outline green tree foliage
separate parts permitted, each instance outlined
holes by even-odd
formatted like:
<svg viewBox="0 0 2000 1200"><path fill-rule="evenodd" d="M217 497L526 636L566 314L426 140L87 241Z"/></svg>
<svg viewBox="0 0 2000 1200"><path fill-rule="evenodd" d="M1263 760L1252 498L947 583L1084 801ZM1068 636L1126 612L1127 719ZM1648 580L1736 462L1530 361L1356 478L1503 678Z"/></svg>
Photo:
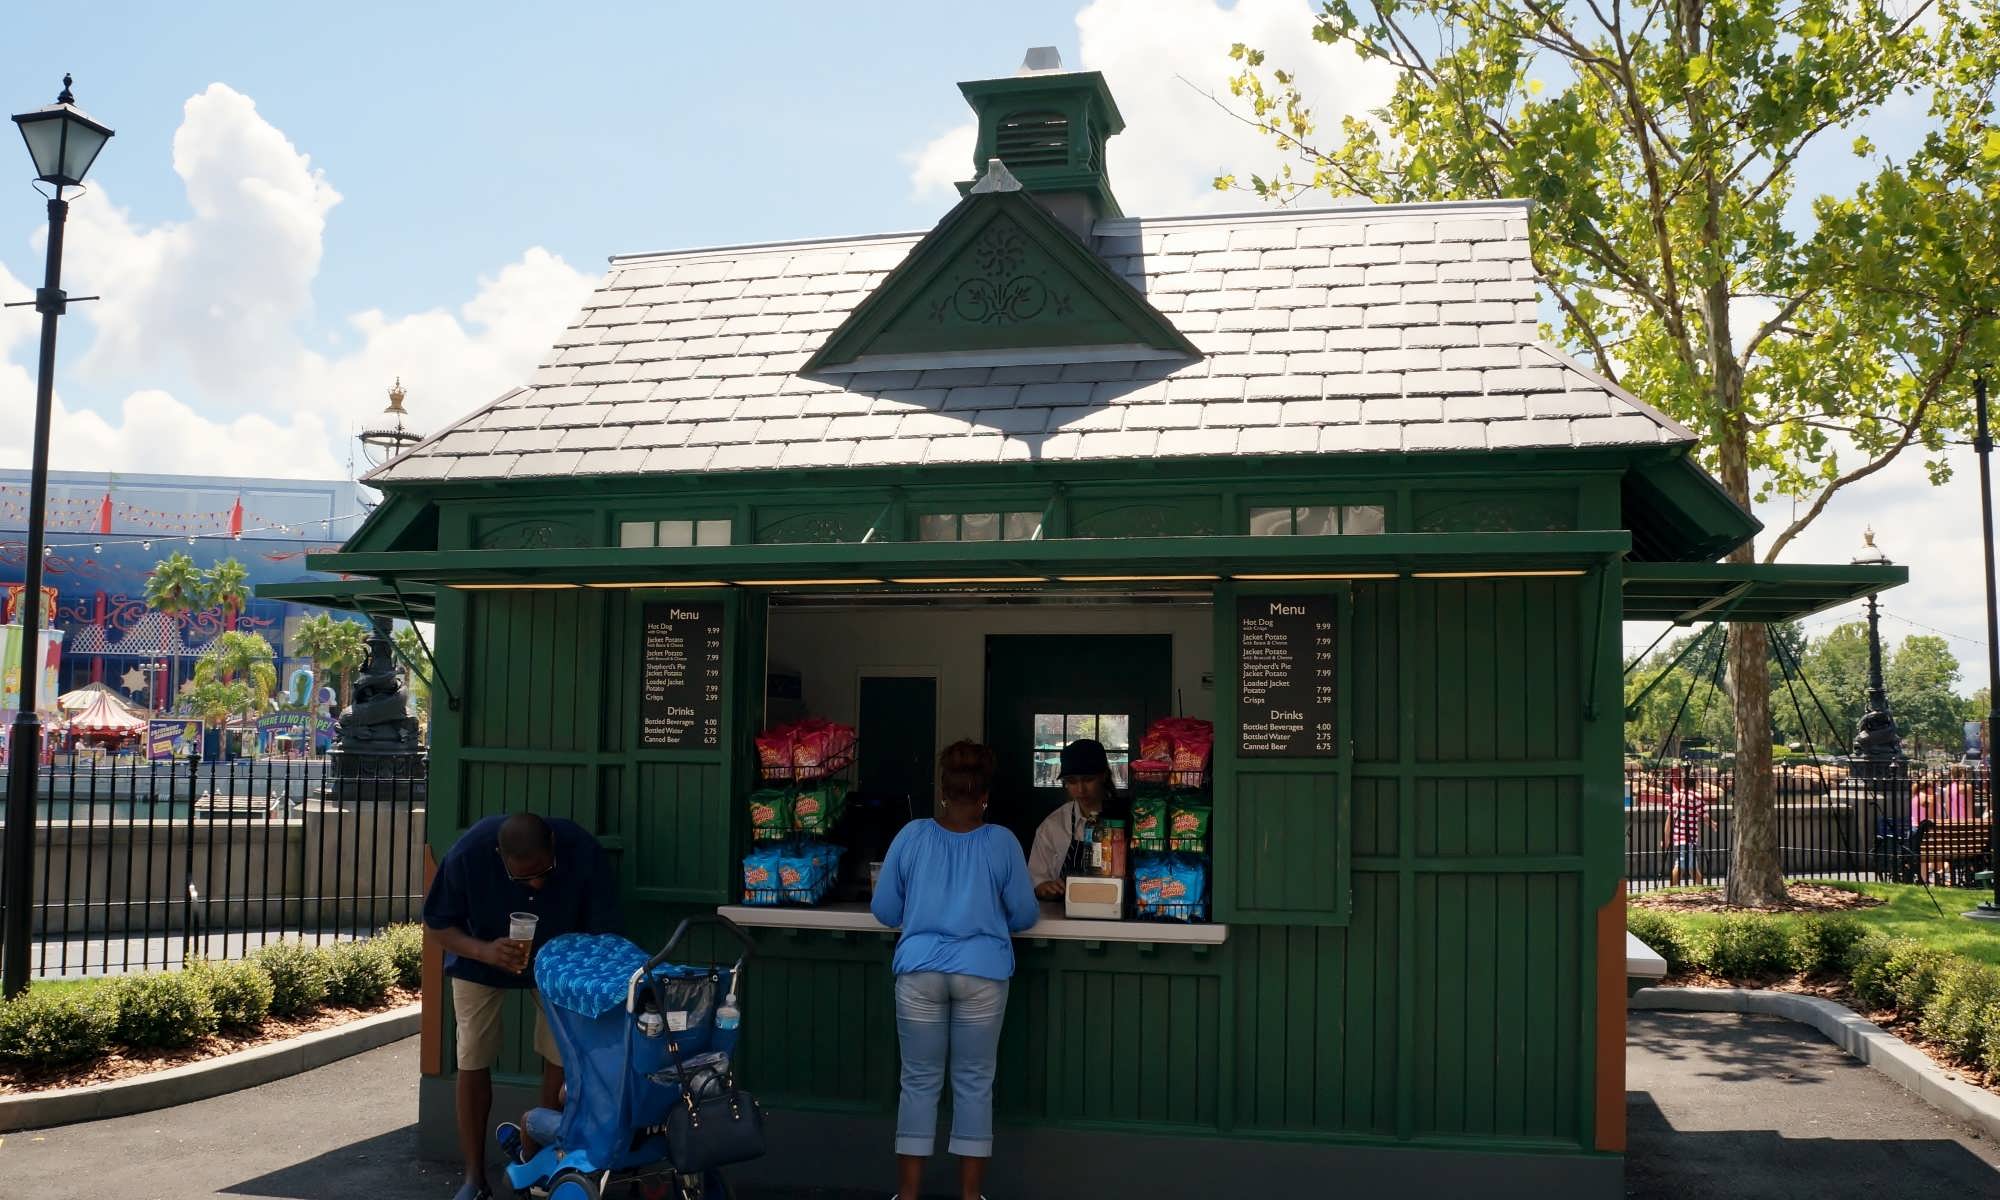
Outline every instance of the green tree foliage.
<svg viewBox="0 0 2000 1200"><path fill-rule="evenodd" d="M1314 190L1384 202L1523 196L1535 200L1530 252L1560 321L1552 334L1610 378L1700 433L1703 459L1738 502L1789 496L1799 511L1762 549L1770 561L1820 514L1834 493L1911 451L1927 455L1933 479L1944 478L1943 443L1968 420L1966 364L2000 360L2000 137L1991 104L2000 69L2000 0L1652 0L1638 4L1511 0L1329 0L1314 20L1313 37L1396 68L1393 96L1375 116L1322 130L1291 75L1240 44L1232 90L1285 157L1276 171L1251 177L1248 188L1277 200ZM1764 904L1782 895L1768 753L1739 755L1732 901ZM1740 741L1760 748L1772 701L1761 628L1744 625L1730 644ZM1848 195L1798 196L1801 155L1843 141L1874 173ZM1924 106L1924 132L1891 149L1852 137L1853 124L1891 104ZM1757 548L1746 543L1731 558L1753 562Z"/></svg>
<svg viewBox="0 0 2000 1200"><path fill-rule="evenodd" d="M414 627L407 625L395 632L392 640L395 653L404 670L413 713L427 728L431 712L431 692L430 661L425 652L423 641Z"/></svg>
<svg viewBox="0 0 2000 1200"><path fill-rule="evenodd" d="M367 662L368 627L353 620L337 619L326 613L319 613L301 620L297 630L295 644L297 651L310 659L321 676L337 679L336 694L343 705L347 700L349 674Z"/></svg>
<svg viewBox="0 0 2000 1200"><path fill-rule="evenodd" d="M248 603L250 592L247 586L247 570L242 563L234 558L227 558L215 564L202 575L208 605L219 606L224 611L226 626L229 630L234 630L239 616Z"/></svg>
<svg viewBox="0 0 2000 1200"><path fill-rule="evenodd" d="M213 639L195 666L191 688L211 688L211 695L218 698L226 694L233 700L227 712L234 715L257 716L268 709L277 685L274 651L260 634L230 630Z"/></svg>
<svg viewBox="0 0 2000 1200"><path fill-rule="evenodd" d="M187 554L175 551L159 561L147 576L144 597L147 606L172 616L200 611L210 606L206 578Z"/></svg>

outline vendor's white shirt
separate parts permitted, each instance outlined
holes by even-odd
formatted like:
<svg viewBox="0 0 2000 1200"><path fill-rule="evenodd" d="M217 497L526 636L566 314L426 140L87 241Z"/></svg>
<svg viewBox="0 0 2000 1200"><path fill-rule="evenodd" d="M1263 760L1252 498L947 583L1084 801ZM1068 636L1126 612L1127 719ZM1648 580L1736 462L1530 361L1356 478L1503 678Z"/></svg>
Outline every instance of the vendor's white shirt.
<svg viewBox="0 0 2000 1200"><path fill-rule="evenodd" d="M1087 839L1092 820L1084 817L1076 801L1067 801L1049 815L1039 826L1034 837L1028 861L1031 882L1037 886L1045 882L1061 880L1073 833L1077 839Z"/></svg>

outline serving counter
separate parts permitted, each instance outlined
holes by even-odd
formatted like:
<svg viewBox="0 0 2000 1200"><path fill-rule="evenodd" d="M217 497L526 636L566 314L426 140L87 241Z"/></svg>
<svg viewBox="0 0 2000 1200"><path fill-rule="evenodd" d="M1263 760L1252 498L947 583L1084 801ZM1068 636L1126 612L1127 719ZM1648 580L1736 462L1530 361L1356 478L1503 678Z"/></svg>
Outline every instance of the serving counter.
<svg viewBox="0 0 2000 1200"><path fill-rule="evenodd" d="M1062 915L1059 904L1042 903L1042 918L1031 928L1014 936L1034 944L1048 941L1109 942L1211 946L1220 945L1228 939L1229 927L1223 924L1071 919ZM895 930L878 922L865 904L851 903L804 908L731 905L717 908L717 914L741 926L755 928L895 934Z"/></svg>

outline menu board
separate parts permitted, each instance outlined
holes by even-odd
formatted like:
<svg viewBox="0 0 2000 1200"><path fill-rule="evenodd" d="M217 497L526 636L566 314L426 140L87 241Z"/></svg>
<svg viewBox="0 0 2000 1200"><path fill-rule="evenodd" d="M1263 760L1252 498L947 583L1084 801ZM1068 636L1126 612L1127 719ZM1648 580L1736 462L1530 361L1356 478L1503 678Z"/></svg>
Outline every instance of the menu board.
<svg viewBox="0 0 2000 1200"><path fill-rule="evenodd" d="M1331 757L1335 755L1335 599L1329 595L1287 596L1239 596L1237 604L1239 756L1250 757Z"/></svg>
<svg viewBox="0 0 2000 1200"><path fill-rule="evenodd" d="M645 604L642 609L640 719L639 746L650 749L719 749L723 700L723 605L718 602L675 601Z"/></svg>

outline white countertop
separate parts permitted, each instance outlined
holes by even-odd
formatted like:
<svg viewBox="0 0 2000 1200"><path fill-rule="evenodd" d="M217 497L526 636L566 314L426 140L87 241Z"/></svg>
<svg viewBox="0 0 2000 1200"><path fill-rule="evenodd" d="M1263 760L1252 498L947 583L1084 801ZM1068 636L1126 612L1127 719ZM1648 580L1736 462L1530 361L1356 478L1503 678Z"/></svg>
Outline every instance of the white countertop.
<svg viewBox="0 0 2000 1200"><path fill-rule="evenodd" d="M1044 903L1042 918L1030 929L1014 936L1022 939L1205 945L1218 945L1226 941L1230 928L1222 924L1072 919L1060 916L1060 906ZM738 925L749 927L895 934L895 930L880 924L863 904L836 904L816 907L721 906L716 912Z"/></svg>
<svg viewBox="0 0 2000 1200"><path fill-rule="evenodd" d="M1664 977L1667 971L1667 965L1665 959L1628 930L1626 940L1626 972L1628 979L1642 979L1656 981Z"/></svg>

